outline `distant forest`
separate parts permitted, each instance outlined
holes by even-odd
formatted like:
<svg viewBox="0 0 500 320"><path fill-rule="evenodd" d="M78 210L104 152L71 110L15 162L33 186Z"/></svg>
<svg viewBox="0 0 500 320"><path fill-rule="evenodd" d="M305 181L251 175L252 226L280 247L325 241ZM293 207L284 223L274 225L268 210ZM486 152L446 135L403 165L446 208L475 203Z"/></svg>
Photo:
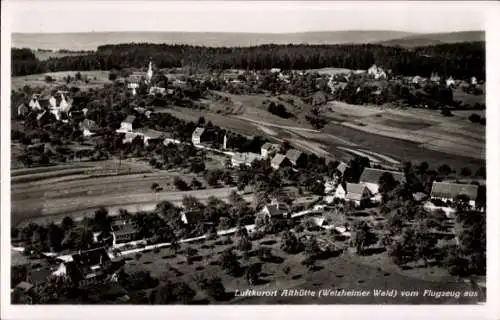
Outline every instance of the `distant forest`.
<svg viewBox="0 0 500 320"><path fill-rule="evenodd" d="M452 76L458 79L467 79L474 76L479 80L485 80L485 42L470 42L465 43L444 44L408 49L369 44L363 45L264 45L252 47L221 47L217 48L185 45L173 45L140 43L99 46L97 51L90 54L52 58L42 61L38 60L30 49L12 49L12 76L18 76L39 73L65 71L107 70L129 68L144 68L150 57L158 68L167 68L188 66L215 69L241 69L258 70L274 68L303 70L330 67L353 69L367 69L374 64L392 70L393 74L408 76L420 75L427 77L434 71L443 76Z"/></svg>

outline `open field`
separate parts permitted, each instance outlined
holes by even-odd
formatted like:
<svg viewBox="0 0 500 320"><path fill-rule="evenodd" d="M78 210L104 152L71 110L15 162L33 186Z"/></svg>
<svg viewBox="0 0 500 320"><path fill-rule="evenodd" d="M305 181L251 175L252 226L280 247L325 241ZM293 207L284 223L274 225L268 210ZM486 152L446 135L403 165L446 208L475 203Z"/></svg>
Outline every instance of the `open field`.
<svg viewBox="0 0 500 320"><path fill-rule="evenodd" d="M485 104L485 102L486 98L484 93L479 95L476 95L464 92L461 88L457 88L453 89L453 94L454 100L462 102L463 104L467 104L473 106L477 103L481 104ZM484 86L477 86L484 91L485 90Z"/></svg>
<svg viewBox="0 0 500 320"><path fill-rule="evenodd" d="M97 88L112 82L108 79L109 71L97 71L81 71L82 78L88 77L89 81L87 84L85 81L73 81L67 84L64 78L69 75L74 78L77 71L54 72L42 74L36 74L24 76L14 77L11 78L11 90L18 90L27 85L33 88L40 87L45 87L52 88L63 85L74 86L78 87L82 90L86 90L90 88ZM50 76L54 81L50 82L50 83L45 80L46 76Z"/></svg>
<svg viewBox="0 0 500 320"><path fill-rule="evenodd" d="M312 72L316 72L320 74L330 75L334 75L338 74L347 73L351 72L353 70L341 68L322 68L320 69L311 69L307 71Z"/></svg>
<svg viewBox="0 0 500 320"><path fill-rule="evenodd" d="M120 208L127 209L132 212L152 209L160 201L171 201L179 205L183 197L190 194L205 200L211 195L226 199L232 189L228 188L211 189L185 192L178 192L173 184L174 177L182 177L188 184L196 175L175 171L160 171L150 169L146 170L140 162L122 161L121 175L100 175L102 168L113 168L117 164L112 160L95 163L93 168L76 163L72 167L67 165L50 167L44 168L31 168L14 170L11 183L12 221L13 226L24 221L44 221L48 217L52 219L59 219L66 215L81 217L87 214L92 214L94 210L101 206L107 207L111 214L116 213ZM153 192L150 187L154 183L158 183L163 189L159 192ZM200 176L195 177L207 188L205 180ZM213 159L218 164L221 159Z"/></svg>

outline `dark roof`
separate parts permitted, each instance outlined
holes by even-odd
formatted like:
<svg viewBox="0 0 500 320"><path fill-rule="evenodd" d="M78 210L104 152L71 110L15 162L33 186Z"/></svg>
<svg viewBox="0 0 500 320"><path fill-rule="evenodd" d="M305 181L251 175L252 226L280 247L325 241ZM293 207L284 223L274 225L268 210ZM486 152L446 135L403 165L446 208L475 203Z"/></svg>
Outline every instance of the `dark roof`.
<svg viewBox="0 0 500 320"><path fill-rule="evenodd" d="M295 149L291 149L287 151L286 156L290 161L295 162L304 154L300 151Z"/></svg>
<svg viewBox="0 0 500 320"><path fill-rule="evenodd" d="M263 210L267 208L267 209L271 216L284 216L288 211L288 209L286 205L281 203L276 203L272 204L269 204L265 206Z"/></svg>
<svg viewBox="0 0 500 320"><path fill-rule="evenodd" d="M127 223L128 224L123 224L121 225L117 224L113 225L113 232L117 235L127 234L138 233L138 229L133 224Z"/></svg>
<svg viewBox="0 0 500 320"><path fill-rule="evenodd" d="M46 267L44 268L42 268L31 270L29 274L29 277L32 283L43 282L45 281L52 276L52 271L50 268Z"/></svg>
<svg viewBox="0 0 500 320"><path fill-rule="evenodd" d="M20 289L26 292L30 290L34 287L34 285L25 281L21 281L16 287L18 289Z"/></svg>
<svg viewBox="0 0 500 320"><path fill-rule="evenodd" d="M468 196L470 200L476 200L478 195L478 186L469 184L461 184L442 182L438 182L434 181L432 186L431 197L444 198L454 198L460 195Z"/></svg>
<svg viewBox="0 0 500 320"><path fill-rule="evenodd" d="M98 249L93 249L78 253L73 255L73 260L75 263L78 268L83 269L89 268L93 266L102 264L105 262L110 261L108 253L102 248L96 248Z"/></svg>
<svg viewBox="0 0 500 320"><path fill-rule="evenodd" d="M86 129L90 131L96 130L100 128L99 127L96 123L95 121L89 119L85 119L81 122L80 123L80 128L82 129Z"/></svg>
<svg viewBox="0 0 500 320"><path fill-rule="evenodd" d="M204 220L204 216L202 211L198 210L194 210L192 211L185 211L181 212L181 215L185 217L185 222L189 224L200 222L203 222Z"/></svg>
<svg viewBox="0 0 500 320"><path fill-rule="evenodd" d="M367 183L371 183L378 184L379 182L380 177L385 173L391 173L395 180L399 182L400 184L404 183L405 179L405 177L404 173L395 171L384 170L380 169L369 168L365 168L359 180L360 182Z"/></svg>

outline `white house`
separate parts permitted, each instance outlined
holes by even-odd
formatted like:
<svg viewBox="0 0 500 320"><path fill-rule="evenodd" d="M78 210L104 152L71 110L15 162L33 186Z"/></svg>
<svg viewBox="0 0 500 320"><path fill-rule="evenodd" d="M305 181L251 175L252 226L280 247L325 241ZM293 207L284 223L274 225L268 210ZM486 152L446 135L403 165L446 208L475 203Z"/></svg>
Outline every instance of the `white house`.
<svg viewBox="0 0 500 320"><path fill-rule="evenodd" d="M206 135L206 131L205 128L201 127L197 127L193 133L192 136L192 143L195 145L199 145L207 139L205 139Z"/></svg>
<svg viewBox="0 0 500 320"><path fill-rule="evenodd" d="M119 130L119 131L124 132L129 132L133 131L135 122L136 121L136 117L132 115L128 115L125 120L121 122L121 126Z"/></svg>
<svg viewBox="0 0 500 320"><path fill-rule="evenodd" d="M376 79L383 79L387 78L387 74L386 73L383 69L379 67L374 64L373 66L368 69L368 75L372 76Z"/></svg>
<svg viewBox="0 0 500 320"><path fill-rule="evenodd" d="M341 184L339 184L336 189L335 191L334 198L341 199L345 199L346 197L346 191L343 185Z"/></svg>
<svg viewBox="0 0 500 320"><path fill-rule="evenodd" d="M79 125L80 129L83 133L83 136L87 137L90 136L94 135L96 130L99 128L95 121L87 119L84 119Z"/></svg>
<svg viewBox="0 0 500 320"><path fill-rule="evenodd" d="M476 77L472 77L471 80L471 85L477 85L478 82L477 81Z"/></svg>
<svg viewBox="0 0 500 320"><path fill-rule="evenodd" d="M42 108L39 102L39 95L34 94L32 97L32 98L29 103L29 107L33 110L42 110Z"/></svg>
<svg viewBox="0 0 500 320"><path fill-rule="evenodd" d="M265 159L274 155L279 149L279 145L267 142L263 144L261 148L261 157Z"/></svg>
<svg viewBox="0 0 500 320"><path fill-rule="evenodd" d="M436 73L432 73L430 79L431 82L436 83L440 83L441 79L441 77Z"/></svg>
<svg viewBox="0 0 500 320"><path fill-rule="evenodd" d="M348 201L350 201L354 203L356 207L360 206L364 203L369 200L371 195L369 189L363 184L346 183L345 198Z"/></svg>
<svg viewBox="0 0 500 320"><path fill-rule="evenodd" d="M231 158L231 163L233 167L237 167L241 165L242 164L249 166L256 160L260 160L261 159L261 155L256 153L252 153L248 152L249 153L234 153L232 157Z"/></svg>
<svg viewBox="0 0 500 320"><path fill-rule="evenodd" d="M454 86L455 84L455 80L450 76L446 81L446 85L447 87Z"/></svg>

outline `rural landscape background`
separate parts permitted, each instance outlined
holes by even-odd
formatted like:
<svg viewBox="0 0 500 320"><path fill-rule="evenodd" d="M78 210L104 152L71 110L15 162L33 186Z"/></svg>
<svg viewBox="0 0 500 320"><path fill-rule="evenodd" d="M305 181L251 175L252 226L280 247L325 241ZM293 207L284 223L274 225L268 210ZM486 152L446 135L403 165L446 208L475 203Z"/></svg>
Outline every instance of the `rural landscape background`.
<svg viewBox="0 0 500 320"><path fill-rule="evenodd" d="M485 302L486 246L486 90L485 33L481 31L429 33L357 30L291 33L154 32L13 33L11 73L11 297L14 304L474 304ZM303 296L240 295L247 290L270 291L278 288L304 290L330 289L340 294L319 299ZM370 295L357 298L341 292L370 291Z"/></svg>

